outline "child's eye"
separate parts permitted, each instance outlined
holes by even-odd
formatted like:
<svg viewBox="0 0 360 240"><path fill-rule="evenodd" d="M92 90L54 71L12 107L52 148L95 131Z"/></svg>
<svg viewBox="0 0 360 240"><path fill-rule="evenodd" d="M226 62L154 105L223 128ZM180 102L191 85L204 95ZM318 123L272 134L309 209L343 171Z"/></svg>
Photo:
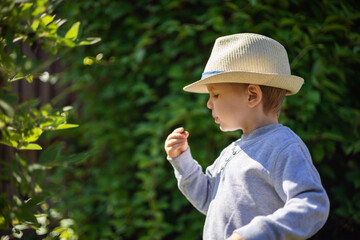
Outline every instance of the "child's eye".
<svg viewBox="0 0 360 240"><path fill-rule="evenodd" d="M214 98L218 98L219 94L214 94L213 96Z"/></svg>

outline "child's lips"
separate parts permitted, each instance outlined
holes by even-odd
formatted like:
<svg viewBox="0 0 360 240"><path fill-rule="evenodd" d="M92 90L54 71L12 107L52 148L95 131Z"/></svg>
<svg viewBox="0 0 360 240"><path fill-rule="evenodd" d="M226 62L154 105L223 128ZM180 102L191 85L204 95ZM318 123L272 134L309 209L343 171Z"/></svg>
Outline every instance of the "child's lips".
<svg viewBox="0 0 360 240"><path fill-rule="evenodd" d="M213 117L215 121L215 123L219 124L220 122L219 118L213 115Z"/></svg>

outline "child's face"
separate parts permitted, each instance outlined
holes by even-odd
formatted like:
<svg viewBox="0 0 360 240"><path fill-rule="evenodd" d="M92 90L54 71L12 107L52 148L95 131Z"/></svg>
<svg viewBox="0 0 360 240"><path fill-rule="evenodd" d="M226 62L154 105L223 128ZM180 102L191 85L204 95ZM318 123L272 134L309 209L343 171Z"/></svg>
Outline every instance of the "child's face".
<svg viewBox="0 0 360 240"><path fill-rule="evenodd" d="M212 110L212 115L214 118L216 123L220 125L220 129L223 131L232 131L240 129L244 130L247 125L249 110L247 103L246 85L242 84L218 83L214 84L208 84L207 86L209 93L209 99L207 103L207 107Z"/></svg>

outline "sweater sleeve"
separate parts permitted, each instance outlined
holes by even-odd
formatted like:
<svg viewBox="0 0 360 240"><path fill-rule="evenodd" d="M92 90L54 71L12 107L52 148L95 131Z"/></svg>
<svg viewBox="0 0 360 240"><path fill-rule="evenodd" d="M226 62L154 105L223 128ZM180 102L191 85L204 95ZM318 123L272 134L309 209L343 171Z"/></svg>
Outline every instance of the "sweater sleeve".
<svg viewBox="0 0 360 240"><path fill-rule="evenodd" d="M325 191L321 184L320 176L312 163L310 155L305 145L301 143L292 143L281 151L273 168L273 181L274 187L277 193L284 202L284 206L276 211L272 214L265 216L257 216L248 224L234 231L238 233L242 236L244 240L273 240L296 239L307 239L316 233L326 222L329 212L329 200Z"/></svg>
<svg viewBox="0 0 360 240"><path fill-rule="evenodd" d="M206 215L211 199L211 195L214 183L214 178L203 173L202 168L193 158L190 151L190 147L188 149L176 158L168 158L175 171L175 175L177 179L179 188L186 198L190 201L192 205L202 213Z"/></svg>

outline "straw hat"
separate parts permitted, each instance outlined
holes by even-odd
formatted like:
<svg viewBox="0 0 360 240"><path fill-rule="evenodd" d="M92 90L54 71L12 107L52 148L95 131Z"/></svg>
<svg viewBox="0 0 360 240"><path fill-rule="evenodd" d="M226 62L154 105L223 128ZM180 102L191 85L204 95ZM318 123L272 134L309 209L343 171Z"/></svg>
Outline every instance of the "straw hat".
<svg viewBox="0 0 360 240"><path fill-rule="evenodd" d="M296 94L299 90L304 82L303 78L296 76L290 74L290 67L286 50L280 43L268 37L257 34L242 33L221 37L216 39L215 43L201 79L198 81L184 87L184 91L199 93L209 93L205 84L220 83L241 83L262 85L285 89L288 90L288 95Z"/></svg>

